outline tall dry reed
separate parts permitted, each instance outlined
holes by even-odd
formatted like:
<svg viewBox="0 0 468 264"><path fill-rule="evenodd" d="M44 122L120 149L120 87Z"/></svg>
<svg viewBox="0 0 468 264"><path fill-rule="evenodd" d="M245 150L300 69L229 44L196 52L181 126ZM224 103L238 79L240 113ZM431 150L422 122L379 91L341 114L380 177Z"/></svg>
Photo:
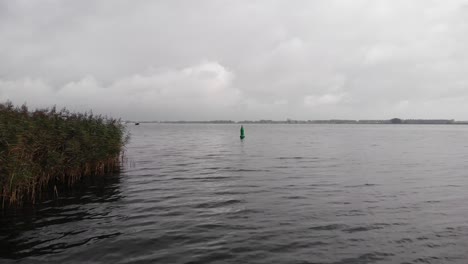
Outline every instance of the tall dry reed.
<svg viewBox="0 0 468 264"><path fill-rule="evenodd" d="M24 202L35 202L43 193L62 185L72 186L84 176L93 175L99 175L119 170L124 145L128 139L124 127L119 120L88 113L72 113L65 109L57 111L56 107L29 111L26 105L17 108L10 102L0 103L0 195L2 206L9 205L18 205Z"/></svg>

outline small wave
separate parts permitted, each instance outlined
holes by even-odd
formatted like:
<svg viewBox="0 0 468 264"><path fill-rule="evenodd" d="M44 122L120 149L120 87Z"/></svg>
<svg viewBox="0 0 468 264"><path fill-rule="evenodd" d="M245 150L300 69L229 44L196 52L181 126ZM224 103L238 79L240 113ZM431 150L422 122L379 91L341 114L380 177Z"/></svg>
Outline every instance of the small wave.
<svg viewBox="0 0 468 264"><path fill-rule="evenodd" d="M189 179L200 180L216 180L231 179L236 177L230 176L210 176L206 177L193 177Z"/></svg>
<svg viewBox="0 0 468 264"><path fill-rule="evenodd" d="M391 253L375 252L371 252L373 253L369 253L363 254L355 258L346 258L334 263L333 264L362 263L373 263L377 261L383 260L388 257L393 256L395 255Z"/></svg>
<svg viewBox="0 0 468 264"><path fill-rule="evenodd" d="M130 171L129 169L127 172L136 172L151 171L155 171L161 168L159 167L143 167L135 169L134 169Z"/></svg>
<svg viewBox="0 0 468 264"><path fill-rule="evenodd" d="M233 168L229 169L223 169L223 171L232 172L269 172L269 170L261 169L236 169Z"/></svg>
<svg viewBox="0 0 468 264"><path fill-rule="evenodd" d="M186 166L194 165L199 164L194 162L190 162L188 163L181 163L173 164L173 166L183 167Z"/></svg>
<svg viewBox="0 0 468 264"><path fill-rule="evenodd" d="M365 187L371 187L378 186L378 184L374 184L366 183L367 184L353 185L349 185L344 187L346 188L350 188Z"/></svg>
<svg viewBox="0 0 468 264"><path fill-rule="evenodd" d="M440 260L440 258L438 257L432 256L434 257L426 257L418 258L412 261L411 263L435 263L432 261L436 260Z"/></svg>
<svg viewBox="0 0 468 264"><path fill-rule="evenodd" d="M292 196L286 196L283 198L290 199L294 199L292 200L299 199L306 199L309 197L303 196L296 195Z"/></svg>
<svg viewBox="0 0 468 264"><path fill-rule="evenodd" d="M224 168L222 167L208 167L204 169L211 170L219 170Z"/></svg>
<svg viewBox="0 0 468 264"><path fill-rule="evenodd" d="M348 233L363 232L373 230L382 229L389 224L372 224L374 225L370 225L354 227L342 230Z"/></svg>
<svg viewBox="0 0 468 264"><path fill-rule="evenodd" d="M226 228L226 225L221 223L203 223L205 224L200 224L193 227L200 229L210 229L208 230L219 229Z"/></svg>
<svg viewBox="0 0 468 264"><path fill-rule="evenodd" d="M431 248L437 248L442 247L442 245L434 243L428 243L423 246L425 246Z"/></svg>
<svg viewBox="0 0 468 264"><path fill-rule="evenodd" d="M192 169L184 169L176 168L178 169L174 169L170 170L170 173L177 173L186 172L190 172L194 170Z"/></svg>
<svg viewBox="0 0 468 264"><path fill-rule="evenodd" d="M325 246L330 244L320 241L312 241L314 242L308 241L294 241L294 242L286 244L281 244L273 247L268 251L275 252L286 252L295 251L298 249L308 249L315 246Z"/></svg>
<svg viewBox="0 0 468 264"><path fill-rule="evenodd" d="M344 205L348 205L352 203L351 202L343 201L333 201L328 203L331 204Z"/></svg>
<svg viewBox="0 0 468 264"><path fill-rule="evenodd" d="M256 214L260 214L264 213L264 211L256 209L251 209L241 208L237 210L231 210L223 213L229 218L232 219L247 219L251 217L251 215ZM254 227L251 228L255 229Z"/></svg>
<svg viewBox="0 0 468 264"><path fill-rule="evenodd" d="M170 212L159 213L158 216L162 216L166 217L166 216L170 217L179 216L185 215L185 213L180 211L168 211ZM152 222L153 224L155 223L153 222Z"/></svg>
<svg viewBox="0 0 468 264"><path fill-rule="evenodd" d="M62 237L55 239L51 239L45 242L57 241L55 243L51 243L45 246L36 247L32 247L33 253L29 251L31 250L23 251L22 254L24 256L42 254L50 254L59 253L71 248L77 247L89 244L94 243L100 240L103 240L119 236L122 233L118 232L113 233L88 237L77 241L73 241L65 243L60 240ZM42 244L41 242L37 245Z"/></svg>
<svg viewBox="0 0 468 264"><path fill-rule="evenodd" d="M225 190L227 191L217 191L212 194L219 195L237 195L248 194L251 192L247 191L231 191Z"/></svg>
<svg viewBox="0 0 468 264"><path fill-rule="evenodd" d="M244 202L242 200L234 199L229 199L231 200L218 201L214 201L202 203L195 205L195 208L214 208L221 207L236 204Z"/></svg>
<svg viewBox="0 0 468 264"><path fill-rule="evenodd" d="M202 175L212 175L218 173L217 171L208 171L206 172L200 172L197 174Z"/></svg>
<svg viewBox="0 0 468 264"><path fill-rule="evenodd" d="M359 238L352 238L348 239L348 241L355 242L361 242L365 241L365 239Z"/></svg>
<svg viewBox="0 0 468 264"><path fill-rule="evenodd" d="M344 217L349 216L366 216L367 214L361 211L356 210L354 211L340 212L335 215L338 216L346 216Z"/></svg>
<svg viewBox="0 0 468 264"><path fill-rule="evenodd" d="M208 154L204 156L209 157L216 157L221 156L223 155L217 154Z"/></svg>
<svg viewBox="0 0 468 264"><path fill-rule="evenodd" d="M400 239L395 241L397 244L401 244L412 243L413 241L412 239L408 238L402 238L404 239Z"/></svg>
<svg viewBox="0 0 468 264"><path fill-rule="evenodd" d="M425 203L433 204L434 203L439 203L442 201L436 200L428 200L430 201L425 201Z"/></svg>
<svg viewBox="0 0 468 264"><path fill-rule="evenodd" d="M285 160L292 160L305 159L305 157L296 156L294 157L279 157L276 159Z"/></svg>
<svg viewBox="0 0 468 264"><path fill-rule="evenodd" d="M372 200L365 200L362 202L367 203L377 203L380 201Z"/></svg>
<svg viewBox="0 0 468 264"><path fill-rule="evenodd" d="M347 226L342 224L330 224L328 225L324 225L312 227L308 228L311 230L326 231L337 230L341 230L347 228Z"/></svg>
<svg viewBox="0 0 468 264"><path fill-rule="evenodd" d="M188 181L199 180L219 180L232 178L233 177L225 176L210 176L206 177L175 177L170 179L173 180Z"/></svg>

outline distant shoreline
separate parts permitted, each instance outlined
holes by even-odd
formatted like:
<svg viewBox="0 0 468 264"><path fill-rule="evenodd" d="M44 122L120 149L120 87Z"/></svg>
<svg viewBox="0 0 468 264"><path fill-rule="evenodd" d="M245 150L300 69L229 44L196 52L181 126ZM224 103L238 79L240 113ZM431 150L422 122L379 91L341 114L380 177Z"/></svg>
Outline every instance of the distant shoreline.
<svg viewBox="0 0 468 264"><path fill-rule="evenodd" d="M468 125L468 121L457 121L453 119L404 119L395 118L387 120L343 120L339 119L323 120L293 120L289 119L285 121L269 120L258 120L254 121L246 120L242 121L222 120L200 121L126 121L126 123L137 123L141 124L146 123L178 124L360 124L364 125L373 124L379 124L418 125Z"/></svg>

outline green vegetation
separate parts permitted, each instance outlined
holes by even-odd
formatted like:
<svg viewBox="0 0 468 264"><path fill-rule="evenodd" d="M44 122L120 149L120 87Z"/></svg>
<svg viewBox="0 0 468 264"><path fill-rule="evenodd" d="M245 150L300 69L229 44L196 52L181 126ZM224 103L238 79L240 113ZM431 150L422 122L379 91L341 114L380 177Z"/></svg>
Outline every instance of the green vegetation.
<svg viewBox="0 0 468 264"><path fill-rule="evenodd" d="M84 176L93 175L101 175L119 170L124 146L128 138L125 131L124 127L119 120L100 116L96 116L91 113L72 113L65 109L58 111L54 108L31 111L25 105L15 108L11 102L6 103L0 103L0 195L2 206L8 205L16 205L26 202L34 202L45 192L57 191L58 186L71 186Z"/></svg>
<svg viewBox="0 0 468 264"><path fill-rule="evenodd" d="M390 120L390 123L395 124L402 124L403 122L403 120L398 118L394 118Z"/></svg>

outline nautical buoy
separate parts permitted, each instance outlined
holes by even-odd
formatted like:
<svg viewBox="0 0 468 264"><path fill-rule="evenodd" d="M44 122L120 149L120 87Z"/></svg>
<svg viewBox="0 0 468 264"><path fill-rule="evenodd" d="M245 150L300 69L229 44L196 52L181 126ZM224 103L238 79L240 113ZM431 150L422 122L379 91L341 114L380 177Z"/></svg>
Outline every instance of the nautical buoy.
<svg viewBox="0 0 468 264"><path fill-rule="evenodd" d="M241 140L245 138L245 134L243 126L241 126L240 131L240 138Z"/></svg>

